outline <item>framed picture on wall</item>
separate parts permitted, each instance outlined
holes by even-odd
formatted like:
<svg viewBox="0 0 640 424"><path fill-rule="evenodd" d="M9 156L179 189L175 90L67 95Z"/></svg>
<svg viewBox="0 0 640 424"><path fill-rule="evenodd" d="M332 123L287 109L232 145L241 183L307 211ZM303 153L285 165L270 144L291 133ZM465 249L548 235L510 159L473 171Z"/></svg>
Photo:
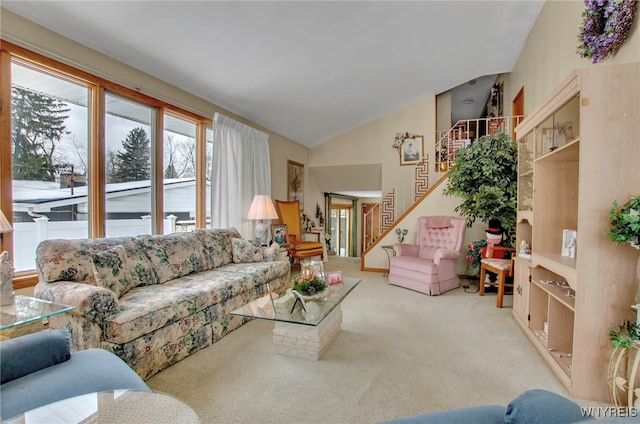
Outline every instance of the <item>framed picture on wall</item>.
<svg viewBox="0 0 640 424"><path fill-rule="evenodd" d="M400 166L411 165L416 165L420 160L423 156L423 136L416 135L412 138L405 139L400 148Z"/></svg>
<svg viewBox="0 0 640 424"><path fill-rule="evenodd" d="M300 210L304 210L304 204L303 200L304 192L304 165L300 163L289 160L288 159L287 181L287 200L289 201L298 200L300 205Z"/></svg>

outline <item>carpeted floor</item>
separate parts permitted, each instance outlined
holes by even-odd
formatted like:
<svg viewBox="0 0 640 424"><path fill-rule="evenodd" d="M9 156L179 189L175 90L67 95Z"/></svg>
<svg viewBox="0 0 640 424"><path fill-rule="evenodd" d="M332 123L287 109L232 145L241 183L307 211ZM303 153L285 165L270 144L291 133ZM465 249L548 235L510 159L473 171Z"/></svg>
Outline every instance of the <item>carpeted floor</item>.
<svg viewBox="0 0 640 424"><path fill-rule="evenodd" d="M360 272L360 259L331 257L324 270L341 270L345 276L362 278L363 282L343 301L343 330L318 362L276 355L270 337L275 323L264 320L251 321L212 346L198 352L147 381L151 389L173 395L193 407L204 423L371 423L438 410L485 404L506 404L526 389L541 388L567 395L566 391L512 319L511 296L505 296L505 309L495 308L495 293L480 297L461 288L433 297L388 284L381 273Z"/></svg>

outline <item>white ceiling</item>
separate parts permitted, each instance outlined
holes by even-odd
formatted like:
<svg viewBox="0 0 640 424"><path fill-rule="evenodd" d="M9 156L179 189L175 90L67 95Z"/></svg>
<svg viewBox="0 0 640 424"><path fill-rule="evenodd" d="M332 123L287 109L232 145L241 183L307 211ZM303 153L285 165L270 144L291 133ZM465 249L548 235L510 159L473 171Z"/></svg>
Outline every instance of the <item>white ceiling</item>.
<svg viewBox="0 0 640 424"><path fill-rule="evenodd" d="M214 1L3 1L2 7L229 110L300 143L310 147L424 97L444 92L458 86L468 88L470 79L491 80L494 75L512 70L544 0L470 1ZM489 89L482 85L482 92L456 96L481 96L474 100L475 109L483 107ZM454 113L475 113L478 117L478 111L458 112L458 104L453 104Z"/></svg>

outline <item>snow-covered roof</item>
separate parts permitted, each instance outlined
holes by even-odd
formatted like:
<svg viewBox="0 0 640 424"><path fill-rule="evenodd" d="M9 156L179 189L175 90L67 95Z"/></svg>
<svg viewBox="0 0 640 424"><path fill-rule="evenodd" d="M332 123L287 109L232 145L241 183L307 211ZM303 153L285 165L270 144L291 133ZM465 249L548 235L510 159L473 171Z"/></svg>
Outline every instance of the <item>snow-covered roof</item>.
<svg viewBox="0 0 640 424"><path fill-rule="evenodd" d="M75 186L72 193L71 188L60 188L59 182L18 180L13 180L13 201L15 210L22 210L29 207L49 208L81 203L86 203L88 199L88 186ZM150 192L150 180L106 184L106 198L110 199ZM170 190L195 185L195 178L164 179L164 190Z"/></svg>

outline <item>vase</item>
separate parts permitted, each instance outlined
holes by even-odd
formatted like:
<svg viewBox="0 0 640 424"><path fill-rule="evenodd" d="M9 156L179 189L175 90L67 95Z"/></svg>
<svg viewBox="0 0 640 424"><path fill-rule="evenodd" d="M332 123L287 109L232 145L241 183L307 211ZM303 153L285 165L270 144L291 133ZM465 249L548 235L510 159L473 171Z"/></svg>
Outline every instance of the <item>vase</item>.
<svg viewBox="0 0 640 424"><path fill-rule="evenodd" d="M298 293L299 295L305 302L316 301L324 300L328 295L328 290L326 287L323 291L315 293L316 294L311 295L307 295L300 293Z"/></svg>

